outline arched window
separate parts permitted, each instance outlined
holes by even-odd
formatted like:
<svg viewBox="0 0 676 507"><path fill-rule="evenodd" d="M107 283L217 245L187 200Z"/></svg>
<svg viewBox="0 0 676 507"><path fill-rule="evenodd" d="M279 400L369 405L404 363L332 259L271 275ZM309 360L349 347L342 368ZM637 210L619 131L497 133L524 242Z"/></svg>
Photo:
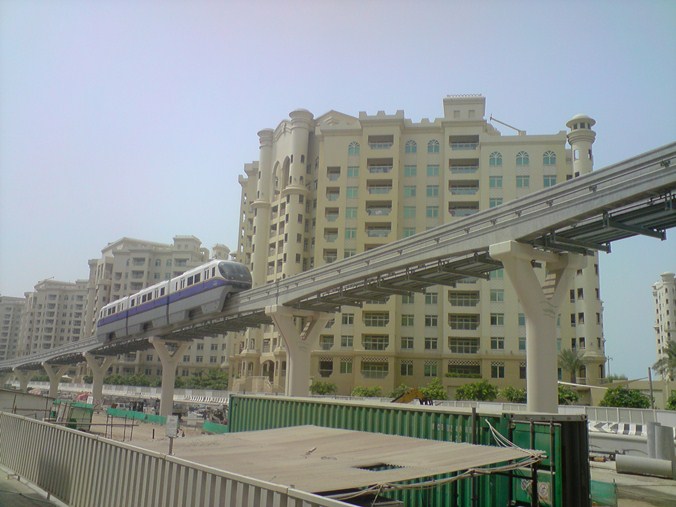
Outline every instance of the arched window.
<svg viewBox="0 0 676 507"><path fill-rule="evenodd" d="M360 153L360 147L359 143L355 142L351 142L349 146L348 151L348 155L359 155Z"/></svg>
<svg viewBox="0 0 676 507"><path fill-rule="evenodd" d="M405 147L405 153L416 153L417 151L417 144L414 140L410 140L406 142Z"/></svg>
<svg viewBox="0 0 676 507"><path fill-rule="evenodd" d="M501 153L497 152L492 152L489 157L489 166L494 167L502 166L502 157Z"/></svg>
<svg viewBox="0 0 676 507"><path fill-rule="evenodd" d="M439 141L437 140L430 140L428 143L427 148L427 152L430 153L439 153L440 149Z"/></svg>
<svg viewBox="0 0 676 507"><path fill-rule="evenodd" d="M521 151L517 153L516 158L516 165L519 166L525 166L529 165L529 157L528 153L524 151Z"/></svg>
<svg viewBox="0 0 676 507"><path fill-rule="evenodd" d="M556 163L556 154L552 151L546 151L543 155L543 165L549 166L557 164Z"/></svg>

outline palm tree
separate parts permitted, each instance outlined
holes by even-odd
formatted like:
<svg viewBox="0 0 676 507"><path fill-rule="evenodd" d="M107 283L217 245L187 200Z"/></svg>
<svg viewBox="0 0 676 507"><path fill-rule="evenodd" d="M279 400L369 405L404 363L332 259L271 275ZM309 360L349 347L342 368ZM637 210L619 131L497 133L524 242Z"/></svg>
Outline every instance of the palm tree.
<svg viewBox="0 0 676 507"><path fill-rule="evenodd" d="M676 369L676 341L672 340L669 340L665 349L662 350L664 354L658 361L654 363L652 367L655 372L661 375L663 379L673 380Z"/></svg>
<svg viewBox="0 0 676 507"><path fill-rule="evenodd" d="M583 354L579 351L572 349L564 349L559 352L558 361L559 366L564 370L570 372L571 376L571 382L575 384L577 381L577 373L584 364L582 357Z"/></svg>

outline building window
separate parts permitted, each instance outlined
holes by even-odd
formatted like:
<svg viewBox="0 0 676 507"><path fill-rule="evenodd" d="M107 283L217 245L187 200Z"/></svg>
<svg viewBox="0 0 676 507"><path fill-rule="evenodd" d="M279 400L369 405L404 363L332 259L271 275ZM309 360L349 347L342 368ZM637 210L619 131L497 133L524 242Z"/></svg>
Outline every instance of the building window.
<svg viewBox="0 0 676 507"><path fill-rule="evenodd" d="M489 176L489 188L499 189L503 188L503 177L501 176Z"/></svg>
<svg viewBox="0 0 676 507"><path fill-rule="evenodd" d="M410 140L406 142L405 147L405 152L408 153L416 153L417 151L417 144L414 140Z"/></svg>
<svg viewBox="0 0 676 507"><path fill-rule="evenodd" d="M502 166L502 157L501 153L497 152L492 152L489 156L489 166L493 167L497 167Z"/></svg>
<svg viewBox="0 0 676 507"><path fill-rule="evenodd" d="M352 359L350 358L341 358L340 365L340 373L343 374L351 374L352 372Z"/></svg>
<svg viewBox="0 0 676 507"><path fill-rule="evenodd" d="M439 186L437 185L428 185L426 189L426 196L429 198L437 198L439 195Z"/></svg>
<svg viewBox="0 0 676 507"><path fill-rule="evenodd" d="M415 197L416 195L416 186L412 185L410 186L404 186L403 191L403 196L406 197Z"/></svg>
<svg viewBox="0 0 676 507"><path fill-rule="evenodd" d="M494 350L504 350L505 346L504 345L504 337L491 337L491 349Z"/></svg>
<svg viewBox="0 0 676 507"><path fill-rule="evenodd" d="M345 210L345 215L346 219L356 219L357 217L357 208L355 207L346 207Z"/></svg>
<svg viewBox="0 0 676 507"><path fill-rule="evenodd" d="M413 326L414 324L414 315L412 314L402 314L401 319L401 325L404 326Z"/></svg>
<svg viewBox="0 0 676 507"><path fill-rule="evenodd" d="M359 155L360 153L360 147L359 143L355 142L351 142L348 148L348 155Z"/></svg>
<svg viewBox="0 0 676 507"><path fill-rule="evenodd" d="M502 289L491 289L490 294L490 301L496 303L500 303L504 302L504 290Z"/></svg>
<svg viewBox="0 0 676 507"><path fill-rule="evenodd" d="M519 188L529 188L529 176L527 175L522 175L520 176L516 176L516 187Z"/></svg>
<svg viewBox="0 0 676 507"><path fill-rule="evenodd" d="M320 376L325 378L331 376L333 371L333 360L329 358L321 358L319 361L319 372Z"/></svg>
<svg viewBox="0 0 676 507"><path fill-rule="evenodd" d="M426 209L426 217L429 218L438 218L439 214L439 207L437 206L427 206Z"/></svg>
<svg viewBox="0 0 676 507"><path fill-rule="evenodd" d="M430 153L439 153L440 149L440 144L438 140L430 140L427 145L427 152Z"/></svg>
<svg viewBox="0 0 676 507"><path fill-rule="evenodd" d="M363 360L361 366L361 371L362 375L366 378L385 378L388 374L389 367L388 362Z"/></svg>
<svg viewBox="0 0 676 507"><path fill-rule="evenodd" d="M414 299L415 301L414 294L412 293L408 293L410 294L402 295L402 304L414 304Z"/></svg>
<svg viewBox="0 0 676 507"><path fill-rule="evenodd" d="M350 178L354 178L358 177L359 171L359 167L357 166L348 166L347 169L347 177Z"/></svg>
<svg viewBox="0 0 676 507"><path fill-rule="evenodd" d="M365 326L374 327L385 327L389 322L389 312L365 312L363 316L363 321Z"/></svg>
<svg viewBox="0 0 676 507"><path fill-rule="evenodd" d="M479 340L474 338L462 338L448 337L448 344L449 348L452 353L463 354L473 354L479 352Z"/></svg>
<svg viewBox="0 0 676 507"><path fill-rule="evenodd" d="M519 166L528 166L529 164L529 157L528 153L524 151L521 151L517 153L516 158L516 165Z"/></svg>
<svg viewBox="0 0 676 507"><path fill-rule="evenodd" d="M424 364L424 376L427 377L437 377L438 375L438 365L436 361L426 361Z"/></svg>
<svg viewBox="0 0 676 507"><path fill-rule="evenodd" d="M519 313L518 316L518 325L521 326L525 326L526 324L526 318L524 313Z"/></svg>
<svg viewBox="0 0 676 507"><path fill-rule="evenodd" d="M347 240L356 238L356 228L345 228L345 239Z"/></svg>
<svg viewBox="0 0 676 507"><path fill-rule="evenodd" d="M404 350L412 350L414 347L414 338L409 336L405 336L401 337L401 349Z"/></svg>
<svg viewBox="0 0 676 507"><path fill-rule="evenodd" d="M389 344L389 335L364 335L362 338L362 345L365 350L386 350Z"/></svg>
<svg viewBox="0 0 676 507"><path fill-rule="evenodd" d="M425 337L425 350L437 350L438 348L438 338L436 337Z"/></svg>
<svg viewBox="0 0 676 507"><path fill-rule="evenodd" d="M503 204L503 198L490 198L489 201L489 207L492 208L499 206Z"/></svg>
<svg viewBox="0 0 676 507"><path fill-rule="evenodd" d="M354 323L354 314L352 313L343 313L341 317L341 321L343 325L353 325Z"/></svg>
<svg viewBox="0 0 676 507"><path fill-rule="evenodd" d="M405 165L404 168L404 177L413 177L417 176L417 166L415 165Z"/></svg>
<svg viewBox="0 0 676 507"><path fill-rule="evenodd" d="M410 236L415 235L416 231L415 227L407 227L403 228L403 237L405 238Z"/></svg>
<svg viewBox="0 0 676 507"><path fill-rule="evenodd" d="M470 307L476 306L479 301L479 293L475 291L469 292L449 291L448 296L449 303L453 306Z"/></svg>
<svg viewBox="0 0 676 507"><path fill-rule="evenodd" d="M341 348L352 348L353 346L353 336L351 335L342 335L341 338Z"/></svg>
<svg viewBox="0 0 676 507"><path fill-rule="evenodd" d="M504 363L500 362L495 362L491 363L491 378L497 379L501 379L505 377Z"/></svg>
<svg viewBox="0 0 676 507"><path fill-rule="evenodd" d="M433 305L438 303L438 294L435 292L426 292L425 295L425 304L429 305Z"/></svg>
<svg viewBox="0 0 676 507"><path fill-rule="evenodd" d="M521 351L526 351L526 337L524 336L518 338L518 350Z"/></svg>
<svg viewBox="0 0 676 507"><path fill-rule="evenodd" d="M480 318L479 320L479 315L463 314L449 314L448 319L450 328L454 330L476 330L479 326Z"/></svg>
<svg viewBox="0 0 676 507"><path fill-rule="evenodd" d="M527 377L526 371L527 373L526 363L520 363L519 368L519 378L522 379L526 379Z"/></svg>
<svg viewBox="0 0 676 507"><path fill-rule="evenodd" d="M543 165L548 166L555 165L556 163L556 154L552 151L546 151L543 155Z"/></svg>
<svg viewBox="0 0 676 507"><path fill-rule="evenodd" d="M414 219L416 215L416 207L414 206L404 206L403 211L403 218L408 219Z"/></svg>
<svg viewBox="0 0 676 507"><path fill-rule="evenodd" d="M491 313L490 318L490 322L491 326L504 326L504 314L502 313Z"/></svg>
<svg viewBox="0 0 676 507"><path fill-rule="evenodd" d="M347 187L346 188L346 196L348 199L353 198L353 199L358 197L358 187L354 186L349 186Z"/></svg>
<svg viewBox="0 0 676 507"><path fill-rule="evenodd" d="M438 316L436 315L425 315L425 327L437 327L438 323Z"/></svg>
<svg viewBox="0 0 676 507"><path fill-rule="evenodd" d="M400 372L401 376L412 376L413 374L413 364L411 360L402 360L400 366Z"/></svg>
<svg viewBox="0 0 676 507"><path fill-rule="evenodd" d="M544 175L543 178L543 185L545 188L550 187L555 185L557 179L555 175Z"/></svg>
<svg viewBox="0 0 676 507"><path fill-rule="evenodd" d="M438 177L439 175L439 165L437 164L430 164L432 165L427 165L427 167L426 172L428 177Z"/></svg>
<svg viewBox="0 0 676 507"><path fill-rule="evenodd" d="M333 346L334 342L334 338L333 335L320 335L320 340L319 344L321 349L324 350L330 350Z"/></svg>

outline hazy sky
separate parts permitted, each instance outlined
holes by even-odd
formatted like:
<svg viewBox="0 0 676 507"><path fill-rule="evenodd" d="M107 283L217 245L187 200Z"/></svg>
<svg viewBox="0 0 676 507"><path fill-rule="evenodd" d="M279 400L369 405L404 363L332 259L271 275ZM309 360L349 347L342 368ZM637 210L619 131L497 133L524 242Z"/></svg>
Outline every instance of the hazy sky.
<svg viewBox="0 0 676 507"><path fill-rule="evenodd" d="M534 134L556 134L578 112L596 118L595 165L597 169L676 140L676 1L557 1L300 1L0 0L0 294L19 297L44 278L71 281L88 276L87 259L99 257L103 246L124 236L167 243L176 235L196 235L208 249L218 242L236 249L240 192L237 180L245 163L258 159L258 130L276 127L294 108L306 108L318 116L332 109L353 115L401 110L415 121L442 116L442 98L449 94L479 93L487 97L487 114ZM651 285L666 271L676 271L676 229L666 242L640 237L615 244L611 255L600 254L607 350L613 372L643 378L655 358ZM496 124L505 135L513 133Z"/></svg>

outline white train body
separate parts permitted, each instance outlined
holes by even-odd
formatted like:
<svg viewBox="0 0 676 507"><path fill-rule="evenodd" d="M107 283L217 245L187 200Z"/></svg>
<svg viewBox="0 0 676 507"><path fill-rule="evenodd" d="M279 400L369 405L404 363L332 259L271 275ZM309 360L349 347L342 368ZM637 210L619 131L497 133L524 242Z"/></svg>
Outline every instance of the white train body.
<svg viewBox="0 0 676 507"><path fill-rule="evenodd" d="M185 272L179 276L152 286L108 304L100 310L97 322L97 337L103 342L139 334L191 319L198 315L206 315L220 312L229 294L250 289L252 285L251 274L243 264L231 261L215 260Z"/></svg>

